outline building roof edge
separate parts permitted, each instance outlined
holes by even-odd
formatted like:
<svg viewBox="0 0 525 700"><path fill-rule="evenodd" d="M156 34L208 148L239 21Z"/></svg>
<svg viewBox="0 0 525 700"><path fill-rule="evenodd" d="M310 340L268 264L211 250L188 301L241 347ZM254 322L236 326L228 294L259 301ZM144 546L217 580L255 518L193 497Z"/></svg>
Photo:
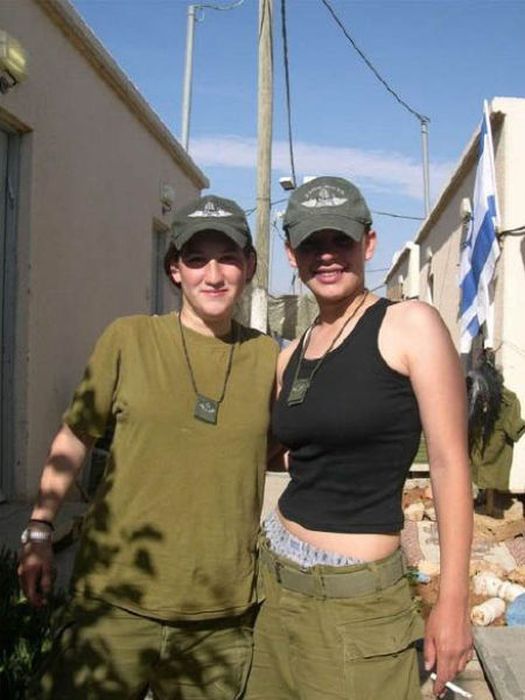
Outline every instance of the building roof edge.
<svg viewBox="0 0 525 700"><path fill-rule="evenodd" d="M425 237L429 231L432 225L441 214L447 203L466 175L473 161L476 160L480 133L480 124L478 126L471 137L459 160L457 167L443 188L441 193L436 203L414 238L414 242L419 244ZM505 114L500 111L490 113L491 128L500 126L504 119Z"/></svg>
<svg viewBox="0 0 525 700"><path fill-rule="evenodd" d="M102 79L114 90L146 128L169 153L172 158L199 189L209 188L209 180L188 154L144 97L76 10L69 0L34 0L71 42L84 56L94 68Z"/></svg>
<svg viewBox="0 0 525 700"><path fill-rule="evenodd" d="M478 126L472 135L467 145L459 159L458 164L450 178L443 188L439 197L436 203L416 234L412 242L420 245L430 231L432 226L439 217L461 182L467 174L472 163L476 158L480 132L480 126ZM504 111L496 111L490 113L491 126L498 128L503 122L505 115ZM393 262L385 277L386 284L395 271L402 256L401 254ZM491 104L496 103L498 107L501 106L502 100L495 97Z"/></svg>

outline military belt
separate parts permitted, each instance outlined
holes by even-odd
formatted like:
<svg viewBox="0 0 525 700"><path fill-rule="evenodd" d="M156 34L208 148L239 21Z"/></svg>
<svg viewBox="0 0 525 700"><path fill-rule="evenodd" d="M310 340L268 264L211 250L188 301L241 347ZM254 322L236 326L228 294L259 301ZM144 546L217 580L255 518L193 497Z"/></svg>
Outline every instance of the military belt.
<svg viewBox="0 0 525 700"><path fill-rule="evenodd" d="M296 566L274 553L263 543L260 550L261 563L275 578L286 589L312 597L327 598L348 598L361 596L383 590L395 584L405 575L406 571L401 551L397 550L391 555L379 561L356 564L350 572L347 567L342 567L342 571L327 572L325 566L314 566L310 568L301 568Z"/></svg>

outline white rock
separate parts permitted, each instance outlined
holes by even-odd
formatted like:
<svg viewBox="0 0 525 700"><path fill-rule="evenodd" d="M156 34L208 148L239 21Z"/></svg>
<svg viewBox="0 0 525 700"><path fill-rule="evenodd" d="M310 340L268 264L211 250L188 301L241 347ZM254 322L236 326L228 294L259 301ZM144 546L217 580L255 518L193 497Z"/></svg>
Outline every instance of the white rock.
<svg viewBox="0 0 525 700"><path fill-rule="evenodd" d="M411 504L405 508L404 512L405 518L411 521L421 521L423 518L425 510L425 505L421 502L417 502Z"/></svg>
<svg viewBox="0 0 525 700"><path fill-rule="evenodd" d="M494 574L488 571L483 571L473 577L472 582L474 593L485 596L492 597L498 596L499 590L503 581Z"/></svg>
<svg viewBox="0 0 525 700"><path fill-rule="evenodd" d="M525 587L518 584L502 580L493 573L487 571L483 571L472 578L473 589L476 594L490 596L496 596L508 602L514 601L517 597L525 592Z"/></svg>
<svg viewBox="0 0 525 700"><path fill-rule="evenodd" d="M471 611L471 622L477 626L486 626L505 613L506 604L501 598L494 597L477 606L473 607Z"/></svg>
<svg viewBox="0 0 525 700"><path fill-rule="evenodd" d="M418 570L422 573L432 577L439 575L440 571L440 567L439 563L428 560L420 560L417 566Z"/></svg>

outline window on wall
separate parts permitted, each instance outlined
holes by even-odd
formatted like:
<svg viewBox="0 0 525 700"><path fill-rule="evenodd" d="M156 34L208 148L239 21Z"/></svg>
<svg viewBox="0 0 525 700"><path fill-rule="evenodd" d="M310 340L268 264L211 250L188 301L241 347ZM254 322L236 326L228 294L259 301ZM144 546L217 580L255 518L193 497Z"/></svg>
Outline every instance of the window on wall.
<svg viewBox="0 0 525 700"><path fill-rule="evenodd" d="M158 224L154 224L152 234L152 273L151 296L151 313L156 314L162 314L165 310L165 300L167 283L167 279L164 272L163 263L165 253L167 248L168 234L168 229Z"/></svg>

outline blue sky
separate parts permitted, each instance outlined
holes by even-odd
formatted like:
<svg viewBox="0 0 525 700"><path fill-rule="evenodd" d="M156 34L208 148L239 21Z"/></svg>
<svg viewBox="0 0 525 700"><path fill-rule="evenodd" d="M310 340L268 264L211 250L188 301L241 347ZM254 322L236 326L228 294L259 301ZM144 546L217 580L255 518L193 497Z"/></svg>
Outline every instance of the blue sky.
<svg viewBox="0 0 525 700"><path fill-rule="evenodd" d="M498 96L525 97L525 0L331 0L332 6L362 51L402 98L417 111L431 118L429 129L431 200L435 201L480 120L483 100ZM388 94L353 49L320 0L286 0L292 103L293 135L297 176L330 174L346 176L360 186L372 210L417 217L423 215L420 123ZM256 206L257 37L258 0L245 0L241 6L230 11L205 10L195 32L190 153L211 180L211 191L234 198L246 209ZM175 135L180 133L187 2L180 0L72 0L77 10ZM277 180L290 172L284 94L284 76L281 34L280 0L274 0L274 108L272 200L284 198ZM368 286L380 285L395 251L416 234L420 222L373 214L380 245L368 273ZM274 293L291 292L291 274L282 251L282 239L273 227L271 289ZM275 204L274 213L284 208L285 203Z"/></svg>

